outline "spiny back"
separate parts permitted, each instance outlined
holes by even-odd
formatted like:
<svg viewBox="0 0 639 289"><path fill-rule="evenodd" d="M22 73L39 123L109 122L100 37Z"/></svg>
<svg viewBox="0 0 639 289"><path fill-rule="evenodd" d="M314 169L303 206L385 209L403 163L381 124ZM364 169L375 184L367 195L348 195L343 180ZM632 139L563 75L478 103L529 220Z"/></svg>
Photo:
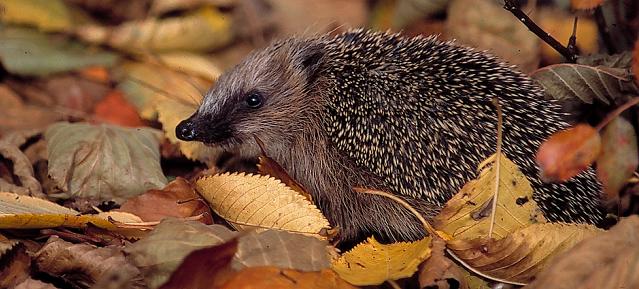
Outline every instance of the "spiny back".
<svg viewBox="0 0 639 289"><path fill-rule="evenodd" d="M329 139L338 151L352 159L361 169L370 171L393 192L441 205L462 187L464 183L476 177L476 165L495 152L497 116L491 101L495 97L499 99L504 115L503 135L504 151L520 168L532 183L535 193L534 197L548 218L554 221L587 222L596 223L603 217L599 207L599 186L591 170L564 184L545 184L540 181L533 158L538 146L552 133L567 126L557 103L542 99L542 90L527 77L487 54L429 37L403 38L396 34L380 33L357 30L334 37L321 39L326 48L324 75L328 82L328 101L323 123Z"/></svg>

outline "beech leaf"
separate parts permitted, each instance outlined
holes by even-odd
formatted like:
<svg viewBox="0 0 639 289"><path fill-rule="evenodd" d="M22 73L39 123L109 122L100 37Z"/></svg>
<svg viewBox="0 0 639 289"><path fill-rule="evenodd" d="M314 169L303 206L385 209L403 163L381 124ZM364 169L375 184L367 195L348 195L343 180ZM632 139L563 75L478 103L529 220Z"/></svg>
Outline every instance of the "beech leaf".
<svg viewBox="0 0 639 289"><path fill-rule="evenodd" d="M213 210L219 215L224 218L232 225L239 228L252 227L283 230L291 232L308 234L321 238L320 232L329 227L329 223L319 210L304 197L274 178L266 176L239 174L230 174L226 173L202 178L196 181L197 190L210 203Z"/></svg>
<svg viewBox="0 0 639 289"><path fill-rule="evenodd" d="M332 266L333 270L338 273L341 278L355 285L375 285L380 284L387 280L395 280L412 276L418 270L418 265L431 255L431 238L429 237L413 242L400 242L389 244L381 244L372 237L369 237L366 241L359 244L349 251L343 254L337 259L333 261Z"/></svg>
<svg viewBox="0 0 639 289"><path fill-rule="evenodd" d="M601 138L596 129L586 124L579 124L575 126L555 133L548 138L540 147L536 155L536 162L540 166L542 178L547 181L565 181L575 176L590 166L598 156L601 150Z"/></svg>
<svg viewBox="0 0 639 289"><path fill-rule="evenodd" d="M602 149L597 161L597 165L596 170L598 179L602 182L604 191L608 199L612 199L618 196L618 192L632 175L639 164L639 157L637 145L637 138L634 126L622 117L617 117L612 121L603 129L602 136Z"/></svg>
<svg viewBox="0 0 639 289"><path fill-rule="evenodd" d="M490 276L514 282L525 283L532 281L536 274L548 265L551 258L571 248L580 241L592 236L599 234L603 231L591 225L552 223L534 224L511 233L507 236L498 240L482 237L470 240L463 240L457 239L448 242L448 248L454 252L456 256L462 259L471 267Z"/></svg>
<svg viewBox="0 0 639 289"><path fill-rule="evenodd" d="M56 196L61 198L84 197L104 201L113 201L120 203L131 197L136 196L150 189L163 188L167 182L160 166L159 144L154 130L147 128L125 128L109 125L93 125L82 123L59 123L49 127L45 133L47 144L49 175L62 192Z"/></svg>
<svg viewBox="0 0 639 289"><path fill-rule="evenodd" d="M631 77L626 69L610 68L602 66L595 67L578 64L556 64L539 69L530 76L537 80L543 87L546 93L555 99L565 101L576 100L580 100L585 103L590 104L599 101L609 105L615 104L615 100L620 99L624 99L628 93L639 94L639 90L633 82Z"/></svg>

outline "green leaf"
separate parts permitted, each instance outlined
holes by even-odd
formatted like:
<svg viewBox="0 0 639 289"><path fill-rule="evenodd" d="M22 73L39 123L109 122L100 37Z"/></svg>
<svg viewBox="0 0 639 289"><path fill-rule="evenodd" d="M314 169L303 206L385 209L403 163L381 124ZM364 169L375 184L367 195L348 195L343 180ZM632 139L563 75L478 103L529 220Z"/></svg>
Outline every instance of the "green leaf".
<svg viewBox="0 0 639 289"><path fill-rule="evenodd" d="M597 160L597 176L603 185L604 191L609 199L616 197L620 189L624 186L639 164L639 158L637 144L637 138L635 130L631 123L626 120L622 117L617 117L603 129L602 138L602 151Z"/></svg>
<svg viewBox="0 0 639 289"><path fill-rule="evenodd" d="M114 65L118 58L116 54L105 52L100 52L90 49L78 43L44 34L32 29L5 27L0 27L0 60L5 69L13 74L29 76L46 76L55 73L69 71L89 66L104 66L109 67Z"/></svg>
<svg viewBox="0 0 639 289"><path fill-rule="evenodd" d="M57 197L63 198L80 197L96 199L102 201L113 201L121 203L128 198L141 194L150 189L163 188L167 182L160 165L160 156L156 130L145 128L125 128L109 125L92 125L84 123L78 123L72 124L63 122L50 126L45 133L47 145L49 175L62 191Z"/></svg>

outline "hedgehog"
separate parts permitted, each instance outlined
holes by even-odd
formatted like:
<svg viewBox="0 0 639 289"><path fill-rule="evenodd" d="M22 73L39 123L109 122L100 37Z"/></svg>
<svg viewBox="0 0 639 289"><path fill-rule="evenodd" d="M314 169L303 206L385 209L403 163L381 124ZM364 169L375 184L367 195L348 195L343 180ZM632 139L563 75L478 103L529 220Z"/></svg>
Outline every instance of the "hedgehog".
<svg viewBox="0 0 639 289"><path fill-rule="evenodd" d="M534 160L535 151L551 133L567 127L566 114L556 101L543 99L543 90L525 75L487 53L429 36L405 37L399 34L358 29L332 36L295 37L275 42L267 47L252 52L240 63L222 75L206 95L195 113L176 127L176 134L180 140L198 141L251 157L261 154L254 137L259 138L264 145L264 150L310 193L316 204L332 224L339 227L339 242L355 243L371 235L383 242L414 241L427 235L422 225L411 212L394 201L384 197L354 192L357 187L386 191L403 199L425 216L432 216L467 182L477 176L476 166L496 151L497 114L492 100L497 97L503 110L503 151L521 170L531 183L534 191L533 198L549 221L575 222L597 224L604 218L599 196L601 187L591 169L564 183L543 183Z"/></svg>

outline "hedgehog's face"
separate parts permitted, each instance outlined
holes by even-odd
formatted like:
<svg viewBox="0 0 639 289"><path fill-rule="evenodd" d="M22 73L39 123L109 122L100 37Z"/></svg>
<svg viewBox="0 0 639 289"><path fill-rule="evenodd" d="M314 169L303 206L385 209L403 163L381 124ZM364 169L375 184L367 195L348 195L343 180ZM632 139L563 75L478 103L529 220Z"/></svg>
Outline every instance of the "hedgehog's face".
<svg viewBox="0 0 639 289"><path fill-rule="evenodd" d="M273 45L267 49L255 52L247 57L244 61L220 77L213 88L208 92L196 113L176 126L176 134L179 139L190 141L200 141L210 145L217 145L227 147L245 143L255 144L254 137L257 137L266 144L282 144L287 142L298 132L302 131L309 110L316 101L307 94L316 79L315 74L318 70L323 53L321 48L316 45L311 46L307 43L294 42L290 41Z"/></svg>

